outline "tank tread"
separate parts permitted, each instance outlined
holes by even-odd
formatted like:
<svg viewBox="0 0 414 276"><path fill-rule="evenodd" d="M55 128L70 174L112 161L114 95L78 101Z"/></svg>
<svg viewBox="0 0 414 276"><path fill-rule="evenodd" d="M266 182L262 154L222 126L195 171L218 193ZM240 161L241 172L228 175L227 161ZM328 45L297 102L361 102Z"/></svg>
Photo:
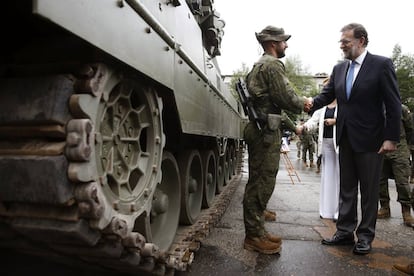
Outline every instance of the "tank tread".
<svg viewBox="0 0 414 276"><path fill-rule="evenodd" d="M86 71L84 79L77 80L74 75L56 75L14 78L5 78L0 81L3 95L9 96L8 106L4 101L1 106L5 108L0 114L0 137L7 137L0 145L0 172L4 175L10 175L9 171L17 172L9 179L7 188L0 197L0 247L15 249L66 263L78 262L82 266L86 264L132 274L144 272L156 275L163 275L186 270L194 260L194 255L200 247L201 243L224 213L236 188L240 181L240 171L235 174L220 194L216 195L211 207L203 210L194 223L190 226L180 226L173 244L167 252L160 251L156 244L147 241L141 233L133 232L127 235L127 227L119 220L108 221L108 225L96 225L96 219L102 214L94 189L96 183L82 177L71 177L70 163L83 163L85 157L79 154L63 151L64 133L62 129L66 122L74 118L79 119L80 130L88 129L88 124L83 121L83 115L75 112L67 105L74 93L80 90L93 94L97 89L93 77ZM20 105L19 99L23 97L25 88L31 83L37 93L31 93L27 108L31 107L31 113L21 112L12 112L13 108ZM34 178L38 177L38 188L33 195L30 189L23 186ZM59 165L61 169L54 169L55 174L42 173L42 169L50 168ZM62 189L53 189L55 183L66 183ZM56 97L60 100L54 105L47 99ZM47 108L50 112L42 113L42 106ZM20 183L18 191L12 183ZM62 97L57 91L65 91ZM19 165L13 169L10 164ZM37 105L29 104L37 101ZM34 169L26 170L27 166ZM16 134L18 139L12 139ZM66 137L66 143L71 140ZM72 157L66 159L63 155Z"/></svg>
<svg viewBox="0 0 414 276"><path fill-rule="evenodd" d="M89 267L93 264L99 267L126 273L144 272L154 275L165 275L172 274L176 271L186 271L192 263L196 253L202 245L202 241L206 238L212 229L220 220L230 202L231 198L240 182L241 174L237 173L221 193L216 196L211 207L203 210L194 224L190 226L180 226L175 239L168 252L157 252L157 246L147 242L142 249L124 246L122 239L115 235L94 232L89 236L85 237L81 236L87 227L83 219L79 222L67 221L63 222L45 219L40 219L30 222L41 228L43 222L49 237L53 238L51 243L42 243L39 247L39 241L45 239L45 233L39 229L39 233L34 233L32 228L26 224L31 221L19 218L15 220L13 229L8 227L9 221L6 227L0 221L0 247L11 248L32 254L49 258L55 261ZM95 241L89 239L96 238L102 235L97 243L91 246ZM56 225L54 231L50 232L52 224ZM76 242L71 238L76 236Z"/></svg>
<svg viewBox="0 0 414 276"><path fill-rule="evenodd" d="M237 173L233 178L231 182L226 186L224 191L215 197L213 204L210 208L202 210L201 214L193 225L187 227L183 227L178 230L175 240L168 253L168 257L166 263L167 267L173 268L179 271L186 271L191 264L194 258L194 254L201 247L201 243L208 235L212 229L220 220L226 210L235 191L241 180L241 174Z"/></svg>

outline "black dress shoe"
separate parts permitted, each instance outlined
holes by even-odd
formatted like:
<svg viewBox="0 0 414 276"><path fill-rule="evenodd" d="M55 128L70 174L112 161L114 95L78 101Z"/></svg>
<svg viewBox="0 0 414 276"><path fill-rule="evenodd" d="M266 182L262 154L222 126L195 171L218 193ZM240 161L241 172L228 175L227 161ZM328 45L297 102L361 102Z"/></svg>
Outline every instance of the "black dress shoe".
<svg viewBox="0 0 414 276"><path fill-rule="evenodd" d="M354 245L355 243L353 235L349 235L339 236L335 234L331 239L324 239L320 242L324 245L334 245L332 246L339 245Z"/></svg>
<svg viewBox="0 0 414 276"><path fill-rule="evenodd" d="M370 253L370 252L372 248L371 243L367 241L363 240L358 240L358 241L355 245L353 251L354 254L360 255L364 255Z"/></svg>

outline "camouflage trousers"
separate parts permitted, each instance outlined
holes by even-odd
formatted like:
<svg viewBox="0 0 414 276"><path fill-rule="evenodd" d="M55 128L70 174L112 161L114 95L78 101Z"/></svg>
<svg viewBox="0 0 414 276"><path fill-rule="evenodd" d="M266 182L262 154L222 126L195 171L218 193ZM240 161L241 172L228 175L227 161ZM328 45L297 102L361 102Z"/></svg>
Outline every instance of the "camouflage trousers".
<svg viewBox="0 0 414 276"><path fill-rule="evenodd" d="M384 156L382 172L380 180L380 201L388 201L390 200L388 184L388 179L392 177L395 181L397 193L397 201L404 205L409 205L413 203L410 192L409 177L411 173L411 169L409 161L408 156L398 156L385 154Z"/></svg>
<svg viewBox="0 0 414 276"><path fill-rule="evenodd" d="M414 176L414 149L411 149L411 181L413 184L414 180L413 182ZM413 192L414 194L414 189Z"/></svg>
<svg viewBox="0 0 414 276"><path fill-rule="evenodd" d="M281 135L279 130L273 131L267 130L266 128L261 131L253 124L249 122L244 131L244 136L248 149L249 178L245 188L243 203L243 211L245 230L246 236L255 237L263 236L265 231L264 224L264 218L263 213L272 194L276 183L276 176L278 172L279 166L281 142Z"/></svg>
<svg viewBox="0 0 414 276"><path fill-rule="evenodd" d="M302 144L300 140L296 143L297 149L297 158L300 158L301 154Z"/></svg>
<svg viewBox="0 0 414 276"><path fill-rule="evenodd" d="M314 158L313 158L315 150L315 146L313 142L309 142L307 143L302 143L302 158L303 162L307 162L307 154L308 152L308 157L310 162L313 162Z"/></svg>

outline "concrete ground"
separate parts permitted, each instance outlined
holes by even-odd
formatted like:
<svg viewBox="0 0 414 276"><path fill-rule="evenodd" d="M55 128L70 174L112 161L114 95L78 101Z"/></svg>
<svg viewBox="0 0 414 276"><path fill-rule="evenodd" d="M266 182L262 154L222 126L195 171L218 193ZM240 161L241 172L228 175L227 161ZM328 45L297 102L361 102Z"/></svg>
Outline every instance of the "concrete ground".
<svg viewBox="0 0 414 276"><path fill-rule="evenodd" d="M248 177L247 164L247 154L244 158L243 173L240 184L236 190L228 208L220 221L211 231L208 237L203 240L201 248L196 252L194 261L187 272L176 272L178 276L253 275L287 275L291 276L332 275L392 275L391 268L394 263L403 263L414 259L414 229L404 226L402 220L400 204L396 201L397 196L394 182L390 181L391 211L392 218L384 220L378 220L377 225L376 237L373 243L373 249L370 254L363 256L353 255L351 246L339 247L322 246L320 242L322 238L332 236L335 231L335 225L333 221L319 218L319 195L320 175L315 172L315 168L304 167L301 160L296 158L296 146L292 143L291 150L287 154L294 170L287 170L286 159L282 156L274 193L268 205L269 209L277 211L277 221L265 223L268 230L283 237L282 250L280 254L270 255L264 255L249 251L243 249L244 231L242 215L242 199L244 191L244 187ZM48 275L80 276L87 275L97 275L104 276L120 275L101 271L73 268L31 256L21 255L6 251L0 251L0 257L2 261L1 275L30 275L34 273Z"/></svg>
<svg viewBox="0 0 414 276"><path fill-rule="evenodd" d="M376 237L373 243L373 249L370 254L363 256L352 254L352 246L333 247L321 245L321 238L330 237L335 233L335 223L331 220L319 219L319 195L320 175L316 173L316 168L305 167L296 155L296 147L292 142L290 151L284 156L290 159L281 158L280 169L277 178L275 190L269 203L268 208L277 212L277 222L266 222L267 231L283 236L283 242L281 254L269 255L260 254L243 249L244 231L242 212L242 199L244 191L244 187L248 177L247 156L245 156L242 180L233 197L230 205L220 222L203 242L188 272L181 272L177 275L199 276L206 275L342 275L392 275L391 268L394 263L403 263L414 259L414 229L403 225L400 205L396 200L397 196L394 182L390 181L391 211L392 218L384 220L378 220L377 224ZM290 160L294 170L289 170L288 164Z"/></svg>

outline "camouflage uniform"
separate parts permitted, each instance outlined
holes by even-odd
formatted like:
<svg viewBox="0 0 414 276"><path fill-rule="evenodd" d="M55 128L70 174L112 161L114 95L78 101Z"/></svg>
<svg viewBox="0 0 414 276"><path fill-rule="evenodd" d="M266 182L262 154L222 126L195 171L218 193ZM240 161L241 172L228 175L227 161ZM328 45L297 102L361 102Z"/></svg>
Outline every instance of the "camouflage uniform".
<svg viewBox="0 0 414 276"><path fill-rule="evenodd" d="M297 136L297 140L296 144L297 148L297 158L300 159L301 157L302 143L301 138L302 140L302 134L298 134ZM304 124L304 120L302 118L299 125L303 125Z"/></svg>
<svg viewBox="0 0 414 276"><path fill-rule="evenodd" d="M410 146L411 156L411 183L414 183L414 130L411 136L411 142ZM413 127L414 129L414 113L410 113L412 114ZM413 196L412 196L414 199L414 188L413 191ZM414 202L413 203L414 205Z"/></svg>
<svg viewBox="0 0 414 276"><path fill-rule="evenodd" d="M286 113L282 109L281 116L282 114L281 123L281 130L287 130L293 132L297 131L296 130L296 126L295 124Z"/></svg>
<svg viewBox="0 0 414 276"><path fill-rule="evenodd" d="M297 138L296 147L297 145L297 158L300 159L301 157L301 152L302 146L301 137L302 139L301 135L298 135Z"/></svg>
<svg viewBox="0 0 414 276"><path fill-rule="evenodd" d="M401 129L400 134L400 141L397 145L397 149L396 151L384 154L384 157L382 173L380 180L380 203L382 209L387 208L388 213L387 217L389 217L389 199L390 201L388 186L388 178L394 178L398 195L397 201L400 202L403 207L408 205L408 210L410 210L411 200L409 181L409 177L411 173L410 163L409 161L410 155L409 144L413 130L413 124L411 115L409 109L404 105L402 105ZM381 218L381 208L378 216Z"/></svg>
<svg viewBox="0 0 414 276"><path fill-rule="evenodd" d="M264 123L262 130L259 130L253 122L249 122L244 131L244 138L248 148L249 178L245 188L243 207L244 220L246 236L253 237L261 237L265 234L263 213L273 192L278 171L279 166L281 142L281 133L280 129L271 130L268 124ZM272 114L280 114L282 109L288 110L295 113L300 113L304 105L304 99L296 94L285 75L285 69L283 63L278 59L265 53L254 66L247 77L247 86L252 96L255 109L257 113L261 115ZM290 126L288 120L282 120L286 127Z"/></svg>
<svg viewBox="0 0 414 276"><path fill-rule="evenodd" d="M307 160L307 153L310 155L308 156L311 164L313 164L313 158L315 150L315 142L313 137L313 133L308 131L304 131L302 135L302 140L301 138L302 146L302 159L305 164L306 164Z"/></svg>

